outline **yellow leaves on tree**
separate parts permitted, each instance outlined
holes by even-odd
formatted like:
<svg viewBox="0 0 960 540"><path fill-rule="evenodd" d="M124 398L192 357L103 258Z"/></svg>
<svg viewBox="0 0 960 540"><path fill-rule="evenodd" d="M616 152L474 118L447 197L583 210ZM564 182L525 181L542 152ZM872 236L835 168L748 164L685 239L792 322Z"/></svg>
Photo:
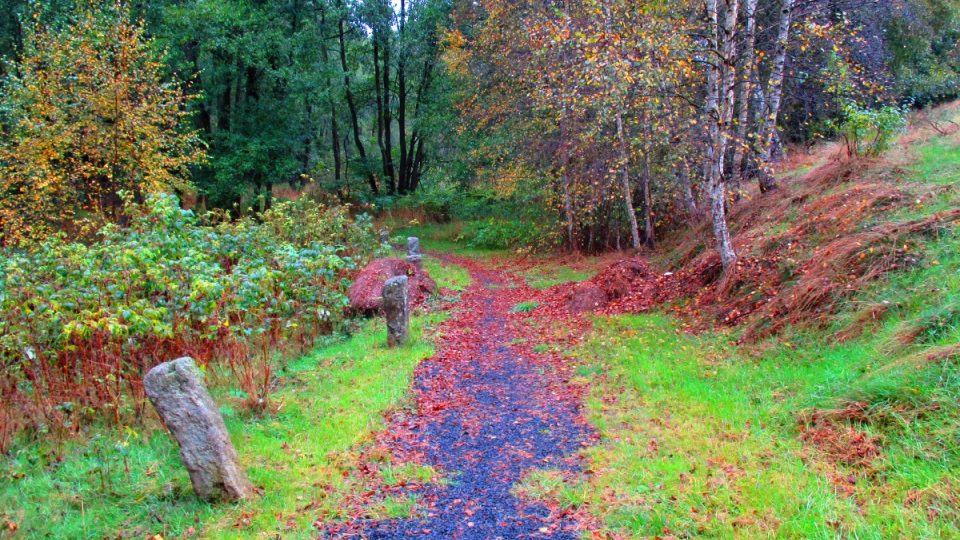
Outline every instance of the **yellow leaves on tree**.
<svg viewBox="0 0 960 540"><path fill-rule="evenodd" d="M184 128L189 97L179 82L168 79L158 47L144 35L143 23L132 21L128 7L122 3L106 8L91 1L82 6L66 27L46 27L37 15L27 27L23 53L4 85L3 104L3 133L0 139L0 244L20 244L39 239L57 230L73 231L84 221L100 222L119 219L123 192L138 200L147 193L188 189L188 166L204 159L203 145L196 132Z"/></svg>

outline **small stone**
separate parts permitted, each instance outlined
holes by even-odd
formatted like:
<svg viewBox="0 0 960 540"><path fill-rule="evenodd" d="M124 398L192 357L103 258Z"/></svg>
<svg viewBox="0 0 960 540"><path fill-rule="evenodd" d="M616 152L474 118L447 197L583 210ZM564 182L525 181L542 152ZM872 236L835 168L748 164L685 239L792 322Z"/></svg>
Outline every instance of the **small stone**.
<svg viewBox="0 0 960 540"><path fill-rule="evenodd" d="M416 237L408 237L407 242L407 251L408 251L406 260L415 266L418 270L422 269L422 253L419 239Z"/></svg>
<svg viewBox="0 0 960 540"><path fill-rule="evenodd" d="M408 256L417 255L422 255L420 244L418 237L408 237L407 244Z"/></svg>
<svg viewBox="0 0 960 540"><path fill-rule="evenodd" d="M180 455L188 472L195 492L201 499L230 501L245 498L252 493L253 489L239 463L236 452L231 442L222 417L216 404L211 397L203 381L203 376L192 358L181 358L155 366L148 372L143 381L145 392L164 423L180 446Z"/></svg>
<svg viewBox="0 0 960 540"><path fill-rule="evenodd" d="M389 244L390 242L390 234L388 229L382 229L379 231L379 235L380 243L383 244Z"/></svg>
<svg viewBox="0 0 960 540"><path fill-rule="evenodd" d="M393 347L405 344L409 338L409 315L408 282L407 276L397 276L387 280L384 284L382 292L384 314L386 319L388 334L388 346Z"/></svg>

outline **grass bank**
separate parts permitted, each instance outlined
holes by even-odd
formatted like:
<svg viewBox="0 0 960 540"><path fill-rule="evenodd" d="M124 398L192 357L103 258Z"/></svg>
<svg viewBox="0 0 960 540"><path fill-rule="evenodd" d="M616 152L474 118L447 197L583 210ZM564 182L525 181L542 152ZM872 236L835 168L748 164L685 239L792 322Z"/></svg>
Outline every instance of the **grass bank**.
<svg viewBox="0 0 960 540"><path fill-rule="evenodd" d="M960 537L960 301L960 234L955 223L947 223L929 235L913 237L894 247L904 255L894 268L846 295L818 324L786 328L775 337L739 346L742 329L716 329L697 336L684 332L680 321L664 313L597 318L594 331L583 346L570 352L592 389L587 405L589 419L602 436L602 443L583 452L590 474L572 479L552 470L531 474L518 490L531 496L549 498L595 515L610 533L627 537L932 539ZM883 162L866 165L865 177L892 184L915 196L889 212L861 217L853 232L882 222L920 219L960 206L960 145L956 135L934 135L901 148L896 166ZM791 227L792 213L785 213L783 223L767 223L768 235L755 238L755 246ZM831 186L834 190L849 189L849 183ZM833 239L812 237L811 245Z"/></svg>
<svg viewBox="0 0 960 540"><path fill-rule="evenodd" d="M239 504L210 505L195 498L172 439L157 427L119 430L98 427L86 438L57 445L47 442L18 447L0 462L0 524L24 538L47 537L88 539L153 537L258 538L274 535L285 538L314 538L313 521L345 518L346 500L368 489L353 472L358 451L383 424L383 412L404 403L416 364L433 353L431 334L443 315L433 314L413 318L411 346L389 350L385 346L386 336L380 320L367 321L349 338L321 348L279 369L275 399L277 413L262 417L250 416L233 407L235 390L215 388L214 392L237 450L252 482L263 491L261 495ZM375 516L402 515L411 505L404 501L388 501L369 510ZM422 480L423 471L399 464L389 469L393 476L411 475Z"/></svg>

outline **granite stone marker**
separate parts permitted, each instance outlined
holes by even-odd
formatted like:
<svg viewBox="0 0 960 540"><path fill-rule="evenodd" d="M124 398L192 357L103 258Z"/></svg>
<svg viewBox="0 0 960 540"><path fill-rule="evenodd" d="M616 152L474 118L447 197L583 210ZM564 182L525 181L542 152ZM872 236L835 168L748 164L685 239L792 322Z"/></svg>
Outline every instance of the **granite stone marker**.
<svg viewBox="0 0 960 540"><path fill-rule="evenodd" d="M388 279L385 283L382 291L383 302L383 309L386 320L388 335L388 346L393 347L405 344L409 338L409 315L408 282L407 276L399 276Z"/></svg>
<svg viewBox="0 0 960 540"><path fill-rule="evenodd" d="M408 262L412 264L419 270L422 268L422 253L419 239L416 237L408 237L407 249L408 253L406 258Z"/></svg>
<svg viewBox="0 0 960 540"><path fill-rule="evenodd" d="M165 424L179 444L182 461L187 469L195 492L201 499L230 501L245 498L252 493L253 489L241 467L218 408L209 393L203 381L203 376L192 358L181 358L155 366L143 379L145 392Z"/></svg>

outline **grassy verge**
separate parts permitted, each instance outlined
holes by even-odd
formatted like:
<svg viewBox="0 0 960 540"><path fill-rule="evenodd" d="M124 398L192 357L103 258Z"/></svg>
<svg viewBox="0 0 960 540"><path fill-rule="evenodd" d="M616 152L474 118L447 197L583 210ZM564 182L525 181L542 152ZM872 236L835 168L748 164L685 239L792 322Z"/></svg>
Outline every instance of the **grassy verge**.
<svg viewBox="0 0 960 540"><path fill-rule="evenodd" d="M569 282L580 282L585 281L591 278L596 274L595 270L573 268L568 266L549 264L537 266L521 272L520 273L529 286L535 289L546 289L561 284Z"/></svg>
<svg viewBox="0 0 960 540"><path fill-rule="evenodd" d="M603 436L603 443L585 452L592 475L576 484L548 472L531 475L521 490L554 498L569 506L583 506L603 520L609 528L636 539L664 535L728 538L945 538L960 535L957 518L958 456L943 446L956 443L956 407L950 404L960 386L955 367L935 366L926 376L892 377L880 386L896 394L927 393L927 402L941 404L916 423L880 422L878 416L868 416L854 427L879 442L880 453L871 464L845 463L802 441L797 416L813 407L828 407L849 400L851 390L870 388L866 381L878 369L877 340L825 347L822 335L794 335L795 341L768 345L769 349L751 356L729 344L726 335L698 336L683 334L668 316L648 315L601 319L594 336L582 349L580 375L592 380L594 389L588 403L589 418ZM866 408L879 414L883 403L875 401Z"/></svg>
<svg viewBox="0 0 960 540"><path fill-rule="evenodd" d="M0 524L25 537L90 538L141 538L159 533L165 537L246 538L311 538L313 521L343 519L347 499L366 490L353 471L357 451L383 424L383 412L403 403L417 362L433 353L428 334L443 316L438 314L414 318L412 345L387 351L385 332L378 320L368 321L354 336L340 343L324 347L287 365L280 374L274 399L280 409L275 415L254 418L232 408L228 390L216 391L230 433L252 482L264 491L260 497L234 505L210 505L195 499L173 442L158 428L140 432L99 429L97 435L53 449L47 442L17 449L0 463ZM370 510L374 515L401 516L413 506L411 501L388 501ZM426 473L419 468L397 464L386 469L400 482L406 475L422 480Z"/></svg>
<svg viewBox="0 0 960 540"><path fill-rule="evenodd" d="M663 314L598 319L594 334L575 354L580 360L579 374L593 384L587 412L604 441L585 453L592 475L574 481L553 470L531 474L517 489L528 496L549 498L594 513L610 529L633 539L662 536L721 538L960 538L960 301L960 235L952 223L937 231L903 245L904 263L847 300L825 328L789 329L774 340L750 346L734 346L736 333L712 332L697 337L680 332L675 320ZM911 148L916 161L897 174L918 194L916 203L873 219L896 221L922 218L959 205L960 151L955 136L934 137ZM785 224L770 224L773 233Z"/></svg>
<svg viewBox="0 0 960 540"><path fill-rule="evenodd" d="M424 268L435 281L440 289L449 289L456 292L461 292L467 289L473 282L468 270L458 265L445 263L431 256L425 256L423 262Z"/></svg>

